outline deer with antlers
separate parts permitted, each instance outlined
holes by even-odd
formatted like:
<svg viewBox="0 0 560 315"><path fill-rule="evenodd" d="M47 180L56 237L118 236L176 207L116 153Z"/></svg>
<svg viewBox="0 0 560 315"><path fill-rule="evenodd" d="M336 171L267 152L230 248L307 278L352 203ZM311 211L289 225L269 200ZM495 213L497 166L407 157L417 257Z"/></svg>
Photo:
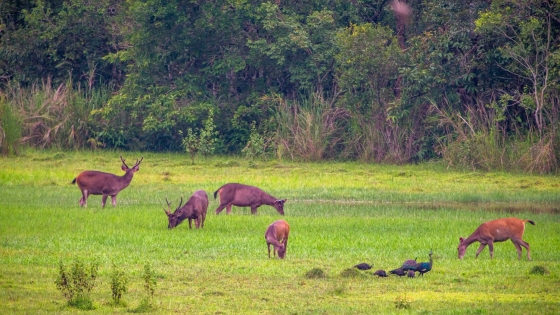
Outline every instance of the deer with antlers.
<svg viewBox="0 0 560 315"><path fill-rule="evenodd" d="M171 203L166 199L168 209L164 210L168 218L168 229L173 229L183 221L188 219L190 229L192 229L192 220L195 220L195 228L203 228L208 206L208 198L207 193L203 190L196 190L183 207L182 205L183 200L182 196L179 206L175 209L174 213L171 213Z"/></svg>
<svg viewBox="0 0 560 315"><path fill-rule="evenodd" d="M117 194L128 186L132 180L134 173L139 170L139 166L143 159L137 160L132 168L128 167L121 155L122 164L121 169L126 172L122 177L111 173L107 173L99 171L91 170L81 172L77 177L73 179L72 184L77 184L83 194L79 202L80 206L84 206L87 207L87 199L89 195L102 195L102 207L104 208L106 203L107 197L111 196L113 206L116 206L116 198Z"/></svg>

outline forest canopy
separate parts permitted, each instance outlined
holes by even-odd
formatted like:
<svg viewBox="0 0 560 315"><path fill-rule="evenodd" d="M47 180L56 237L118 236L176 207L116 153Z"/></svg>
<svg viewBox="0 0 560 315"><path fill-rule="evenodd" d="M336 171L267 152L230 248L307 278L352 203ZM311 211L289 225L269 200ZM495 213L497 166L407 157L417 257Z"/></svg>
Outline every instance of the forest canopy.
<svg viewBox="0 0 560 315"><path fill-rule="evenodd" d="M198 154L239 154L254 158L278 157L314 161L333 159L383 163L409 163L441 159L454 166L476 169L498 169L545 173L558 172L560 159L560 2L524 0L465 1L405 0L333 0L285 1L220 0L212 1L112 0L5 0L0 3L0 147L4 155L17 154L21 146L73 149L94 148L159 151L187 151L193 159Z"/></svg>

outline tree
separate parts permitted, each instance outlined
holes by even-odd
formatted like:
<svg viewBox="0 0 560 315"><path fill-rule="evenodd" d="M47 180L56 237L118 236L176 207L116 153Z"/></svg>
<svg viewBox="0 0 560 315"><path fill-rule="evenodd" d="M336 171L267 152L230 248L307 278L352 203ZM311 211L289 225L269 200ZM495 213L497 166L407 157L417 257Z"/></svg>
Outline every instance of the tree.
<svg viewBox="0 0 560 315"><path fill-rule="evenodd" d="M491 7L480 15L476 22L476 31L482 34L493 37L493 43L499 43L496 51L503 58L498 66L517 77L520 83L517 89L506 92L515 101L533 115L533 121L538 132L542 135L547 125L546 113L550 111L556 102L551 101L550 89L558 87L560 76L557 70L560 65L560 36L560 5L557 1L537 0L528 1L516 0L493 1Z"/></svg>

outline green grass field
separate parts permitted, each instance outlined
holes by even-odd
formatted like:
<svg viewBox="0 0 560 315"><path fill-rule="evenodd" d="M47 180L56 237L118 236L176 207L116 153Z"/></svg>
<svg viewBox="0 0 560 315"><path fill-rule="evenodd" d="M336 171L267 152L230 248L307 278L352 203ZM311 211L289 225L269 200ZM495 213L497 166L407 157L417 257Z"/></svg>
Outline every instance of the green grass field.
<svg viewBox="0 0 560 315"><path fill-rule="evenodd" d="M144 159L130 186L118 195L116 209L109 204L102 210L100 196L90 196L87 208L79 208L80 190L70 182L81 170L96 169L121 175L119 152L62 152L29 150L19 157L0 158L0 314L107 314L136 312L145 295L142 276L145 264L150 264L158 276L151 314L556 314L560 313L560 178L495 172L486 173L453 171L438 163L409 166L389 166L352 163L300 163L272 161L264 162L229 157L201 159L193 167L187 155L123 152L129 166L143 154ZM532 261L527 260L525 250L519 262L512 242L496 243L493 261L486 248L476 261L474 257L478 242L470 246L463 261L457 258L458 237L467 236L485 221L511 216L534 220L537 226L527 225L524 238L531 246ZM99 262L99 276L91 295L95 310L84 311L69 307L55 284L60 260L67 264L77 259ZM272 207L262 206L255 217L248 208L234 208L231 215L213 213L219 203L213 199L214 191L226 182L239 182L258 186L278 198L287 199L283 218ZM196 189L205 189L211 198L205 228L189 230L187 221L170 231L164 211L166 196L177 206L180 196L187 198ZM268 259L264 237L265 227L281 217L290 223L291 231L286 260ZM417 258L427 262L430 249L434 252L434 269L424 276L412 279L395 277L379 278L370 275L376 269L390 270L399 267L405 259ZM113 262L121 267L129 278L128 291L124 296L125 306L112 305L110 282ZM345 270L360 262L374 263L374 268L349 278ZM314 267L323 270L327 277L318 279L305 277ZM550 272L544 275L530 274L534 266L543 266Z"/></svg>

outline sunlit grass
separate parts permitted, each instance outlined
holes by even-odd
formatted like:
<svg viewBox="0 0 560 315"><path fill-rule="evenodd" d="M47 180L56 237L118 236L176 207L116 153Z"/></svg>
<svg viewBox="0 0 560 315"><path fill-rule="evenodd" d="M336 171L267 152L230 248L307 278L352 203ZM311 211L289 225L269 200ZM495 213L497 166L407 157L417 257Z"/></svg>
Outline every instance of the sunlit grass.
<svg viewBox="0 0 560 315"><path fill-rule="evenodd" d="M257 166L242 159L228 158L201 159L192 167L187 156L178 154L124 153L123 157L132 163L143 155L144 159L130 186L118 195L118 206L101 209L101 196L90 196L87 210L78 206L80 191L71 181L81 170L94 169L121 174L119 152L46 152L27 151L21 158L0 159L0 302L0 313L21 314L61 313L72 314L83 312L68 307L54 285L59 261L94 260L100 263L99 282L92 293L95 309L86 314L128 313L139 306L144 296L141 277L144 265L149 262L158 275L154 313L237 314L475 314L554 314L559 312L560 270L560 189L557 177L499 173L468 173L451 171L434 164L401 167L340 163L257 162ZM286 260L268 259L264 235L266 226L281 217L272 207L261 206L257 216L252 216L249 209L234 208L233 215L213 215L218 202L213 199L213 192L226 182L241 182L259 186L279 198L287 198L285 219L291 224L291 231ZM475 261L476 243L469 248L463 260L457 260L458 237L468 235L482 222L504 216L516 216L534 220L537 226L527 225L524 239L531 244L533 261L519 260L512 242L496 243L494 260L490 260L487 248ZM205 229L189 230L186 222L169 231L163 209L166 197L177 202L180 196L187 197L196 189L206 189L211 200ZM406 259L418 257L418 261L427 261L430 249L434 252L434 269L423 277L412 279L395 277L379 278L370 275L377 269L394 270ZM109 285L113 262L120 266L131 278L129 291L123 297L127 307L113 307ZM343 271L362 261L375 265L360 277L343 277ZM310 279L305 275L316 267L324 272L324 278ZM408 300L409 309L396 309L395 302ZM549 274L530 273L537 266L544 266Z"/></svg>

